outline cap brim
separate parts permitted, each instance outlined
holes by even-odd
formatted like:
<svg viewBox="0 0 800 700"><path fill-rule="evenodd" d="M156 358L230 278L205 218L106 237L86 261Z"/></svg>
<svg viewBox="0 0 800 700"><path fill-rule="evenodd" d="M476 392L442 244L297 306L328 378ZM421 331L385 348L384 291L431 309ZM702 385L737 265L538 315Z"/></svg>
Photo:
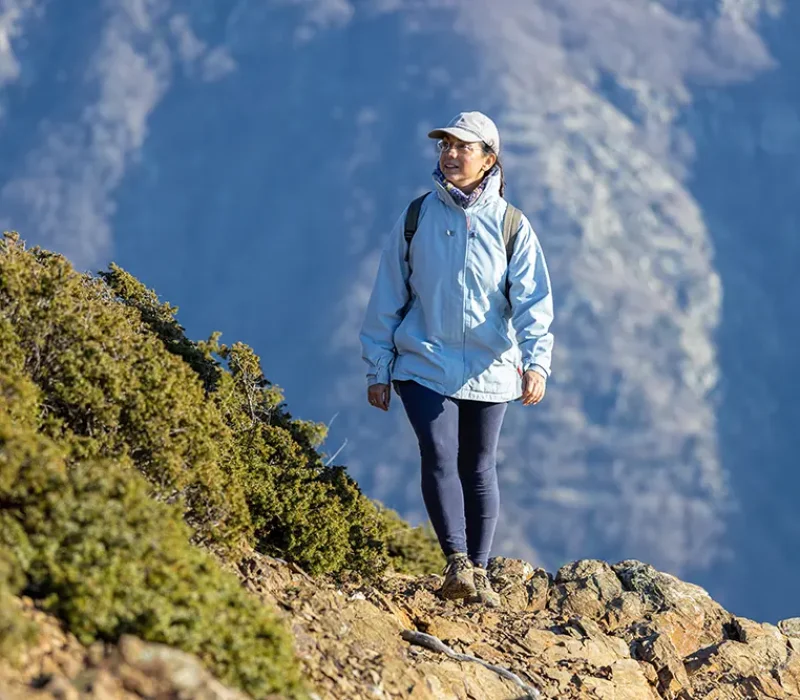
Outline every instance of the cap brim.
<svg viewBox="0 0 800 700"><path fill-rule="evenodd" d="M474 133L465 129L454 127L448 127L446 128L437 129L429 132L428 137L432 139L440 139L446 135L450 135L466 143L473 143L480 142L483 140Z"/></svg>

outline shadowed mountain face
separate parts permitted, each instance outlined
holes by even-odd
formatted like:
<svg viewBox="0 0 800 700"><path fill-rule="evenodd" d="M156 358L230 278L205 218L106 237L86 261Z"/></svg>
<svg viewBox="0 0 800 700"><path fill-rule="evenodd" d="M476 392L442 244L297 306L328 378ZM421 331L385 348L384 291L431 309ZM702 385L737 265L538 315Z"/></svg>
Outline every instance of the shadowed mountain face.
<svg viewBox="0 0 800 700"><path fill-rule="evenodd" d="M555 368L544 405L531 410L511 406L499 453L503 504L496 552L529 558L553 568L574 558L640 558L704 584L727 608L762 620L788 616L796 567L789 557L800 523L794 508L798 408L790 392L800 372L796 363L797 174L800 163L799 8L778 2L497 0L490 11L478 0L358 3L345 0L204 2L134 1L85 3L78 8L50 2L8 0L0 6L0 219L31 242L62 251L81 267L96 268L113 258L181 308L180 318L194 338L220 328L226 340L244 340L262 356L267 376L285 388L294 414L332 423L327 450L348 466L367 492L416 519L423 519L415 442L397 398L388 415L368 409L357 333L386 233L410 198L429 186L434 154L424 134L462 109L482 109L498 119L504 141L509 197L531 217L548 257L557 301ZM788 584L767 601L758 594L754 568Z"/></svg>
<svg viewBox="0 0 800 700"><path fill-rule="evenodd" d="M747 83L699 93L695 110L682 118L696 145L696 156L688 187L704 211L715 252L715 266L724 285L720 322L715 334L721 380L716 404L721 462L730 474L730 486L739 506L727 524L727 540L735 558L714 574L730 581L730 600L746 610L776 618L794 595L794 585L786 578L796 567L789 544L800 536L800 526L794 497L800 488L800 435L800 406L796 394L800 373L797 359L800 334L797 323L800 282L797 272L800 261L800 209L796 197L800 186L800 87L796 76L800 66L800 46L789 38L800 30L800 6L790 3L780 18L764 23L761 33L778 67ZM770 600L759 600L759 583L764 577L747 572L770 572L774 594Z"/></svg>

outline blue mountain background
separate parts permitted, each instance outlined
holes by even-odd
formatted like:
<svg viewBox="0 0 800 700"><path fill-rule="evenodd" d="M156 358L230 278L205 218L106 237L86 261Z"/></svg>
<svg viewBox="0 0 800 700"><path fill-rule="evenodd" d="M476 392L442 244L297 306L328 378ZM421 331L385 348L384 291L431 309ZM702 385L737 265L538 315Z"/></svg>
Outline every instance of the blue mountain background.
<svg viewBox="0 0 800 700"><path fill-rule="evenodd" d="M81 269L97 270L114 260L180 308L179 319L193 339L221 329L224 341L246 341L261 355L267 378L284 388L293 415L331 424L324 452L349 469L365 491L420 523L425 517L419 490L416 442L397 399L387 415L367 406L358 332L386 234L410 199L429 188L435 155L425 133L465 108L492 114L501 128L509 198L530 216L548 257L556 301L554 368L546 400L536 408L510 407L499 450L502 508L495 553L526 558L552 570L575 558L641 559L702 585L732 612L768 622L796 615L800 418L799 402L800 204L800 4L781 0L451 0L113 0L63 4L45 0L6 0L0 9L0 222L32 243L63 252Z"/></svg>

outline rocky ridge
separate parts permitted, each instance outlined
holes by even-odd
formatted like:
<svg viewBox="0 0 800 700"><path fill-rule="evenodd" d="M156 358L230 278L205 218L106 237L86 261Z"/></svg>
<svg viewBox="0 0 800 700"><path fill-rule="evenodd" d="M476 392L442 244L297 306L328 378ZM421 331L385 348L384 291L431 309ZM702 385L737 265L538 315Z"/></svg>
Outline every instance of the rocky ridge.
<svg viewBox="0 0 800 700"><path fill-rule="evenodd" d="M243 583L251 592L279 609L294 633L297 652L315 699L506 700L532 698L623 700L714 700L800 697L800 620L786 620L773 627L729 614L702 589L633 559L612 565L596 560L581 560L562 567L554 576L521 560L495 558L489 572L506 605L500 612L436 597L440 576L415 577L390 573L375 584L353 578L341 581L311 578L295 565L253 553L239 567ZM40 641L17 670L0 669L0 697L121 698L151 697L238 698L242 695L217 683L192 656L125 636L117 645L96 644L86 649L24 598L25 611L40 623Z"/></svg>

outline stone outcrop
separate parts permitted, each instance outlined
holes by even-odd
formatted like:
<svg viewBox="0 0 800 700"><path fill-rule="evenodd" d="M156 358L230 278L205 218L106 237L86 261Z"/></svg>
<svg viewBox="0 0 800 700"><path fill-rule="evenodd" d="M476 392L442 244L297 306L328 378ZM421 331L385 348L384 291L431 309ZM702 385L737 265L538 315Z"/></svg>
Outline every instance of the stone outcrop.
<svg viewBox="0 0 800 700"><path fill-rule="evenodd" d="M615 565L587 559L564 566L553 576L520 560L495 558L488 571L506 606L501 611L438 599L439 576L414 577L390 573L377 584L352 578L344 580L313 579L293 565L252 553L238 571L246 588L280 610L295 637L297 652L315 699L514 700L537 698L620 700L711 700L800 698L800 618L785 620L775 627L730 615L702 589L634 560ZM40 621L44 642L29 652L27 673L4 671L9 690L2 697L22 697L23 691L63 698L98 698L179 697L232 699L242 697L211 678L192 656L128 637L113 645L84 648L27 602L29 613Z"/></svg>
<svg viewBox="0 0 800 700"><path fill-rule="evenodd" d="M86 649L75 637L63 630L57 620L35 609L30 599L21 599L20 603L26 616L33 620L38 628L38 640L13 666L0 660L0 700L25 700L55 698L62 700L78 700L82 698L94 698L98 700L137 700L141 698L191 698L199 700L245 700L247 696L225 686L213 677L194 656L165 645L146 643L132 636L122 636L117 644L96 643Z"/></svg>

